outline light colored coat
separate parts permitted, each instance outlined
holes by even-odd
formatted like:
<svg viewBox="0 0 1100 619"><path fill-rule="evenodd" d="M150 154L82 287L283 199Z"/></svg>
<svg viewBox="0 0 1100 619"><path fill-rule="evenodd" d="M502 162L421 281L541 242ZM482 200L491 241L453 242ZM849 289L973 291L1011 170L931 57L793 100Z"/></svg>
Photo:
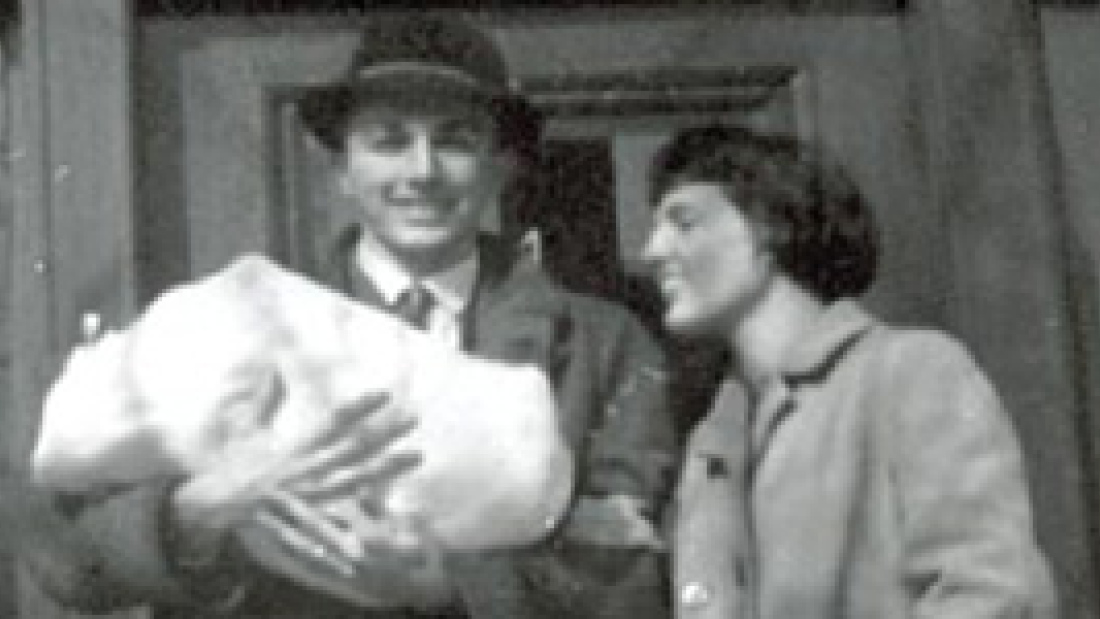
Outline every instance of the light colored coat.
<svg viewBox="0 0 1100 619"><path fill-rule="evenodd" d="M853 302L842 300L830 306L812 334L790 356L781 375L752 406L746 391L732 378L725 383L712 409L691 435L677 496L674 542L676 608L680 619L901 618L1013 618L1054 616L1053 588L1047 566L1035 542L1021 452L1010 421L991 386L964 348L941 332L894 329L876 322Z"/></svg>

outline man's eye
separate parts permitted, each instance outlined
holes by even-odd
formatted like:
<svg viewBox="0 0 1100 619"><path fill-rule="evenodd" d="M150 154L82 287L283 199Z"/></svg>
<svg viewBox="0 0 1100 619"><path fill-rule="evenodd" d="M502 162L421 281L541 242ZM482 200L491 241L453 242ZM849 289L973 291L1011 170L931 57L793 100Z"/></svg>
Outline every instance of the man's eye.
<svg viewBox="0 0 1100 619"><path fill-rule="evenodd" d="M403 136L391 134L387 134L374 138L369 144L375 148L381 150L403 150L410 141Z"/></svg>
<svg viewBox="0 0 1100 619"><path fill-rule="evenodd" d="M360 143L369 148L381 150L398 150L403 148L409 144L411 138L407 133L390 128L380 127L358 132L358 136Z"/></svg>
<svg viewBox="0 0 1100 619"><path fill-rule="evenodd" d="M482 148L486 141L485 137L482 133L472 129L457 129L445 132L438 136L436 142L438 147L466 151L474 151Z"/></svg>

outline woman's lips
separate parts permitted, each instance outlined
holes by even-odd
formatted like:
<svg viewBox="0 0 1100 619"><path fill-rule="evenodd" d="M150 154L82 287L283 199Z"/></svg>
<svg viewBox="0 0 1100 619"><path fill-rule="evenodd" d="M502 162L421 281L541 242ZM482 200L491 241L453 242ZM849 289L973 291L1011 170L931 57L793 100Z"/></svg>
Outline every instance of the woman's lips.
<svg viewBox="0 0 1100 619"><path fill-rule="evenodd" d="M682 288L683 280L677 276L669 275L659 277L659 287L662 294L666 299L670 299Z"/></svg>

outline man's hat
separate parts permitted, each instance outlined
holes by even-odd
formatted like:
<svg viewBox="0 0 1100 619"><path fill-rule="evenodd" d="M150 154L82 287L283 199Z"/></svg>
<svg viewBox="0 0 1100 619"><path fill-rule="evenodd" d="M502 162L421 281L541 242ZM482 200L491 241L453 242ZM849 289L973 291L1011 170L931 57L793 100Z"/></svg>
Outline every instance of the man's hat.
<svg viewBox="0 0 1100 619"><path fill-rule="evenodd" d="M538 114L525 98L510 88L507 68L499 49L486 34L464 21L452 17L415 15L374 19L367 24L348 68L337 81L310 90L299 100L299 112L304 124L327 149L340 151L347 122L358 107L369 101L421 102L426 101L484 106L497 121L498 132L505 147L525 149L537 141L540 122Z"/></svg>

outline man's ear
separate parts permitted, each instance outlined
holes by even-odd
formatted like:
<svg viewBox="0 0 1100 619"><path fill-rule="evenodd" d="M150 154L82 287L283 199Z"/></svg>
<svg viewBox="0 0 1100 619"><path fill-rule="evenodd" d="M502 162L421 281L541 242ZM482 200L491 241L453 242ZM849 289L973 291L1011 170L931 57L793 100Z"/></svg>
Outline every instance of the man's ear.
<svg viewBox="0 0 1100 619"><path fill-rule="evenodd" d="M334 171L333 175L337 190L342 196L351 196L353 193L351 178L342 162L339 162L339 167Z"/></svg>
<svg viewBox="0 0 1100 619"><path fill-rule="evenodd" d="M510 149L497 149L492 156L492 163L493 177L499 187L506 187L516 176L520 169L521 163L520 158L517 153Z"/></svg>
<svg viewBox="0 0 1100 619"><path fill-rule="evenodd" d="M332 149L326 149L325 155L327 160L325 176L327 176L341 195L352 195L352 186L349 171L347 150L343 148L338 150Z"/></svg>

